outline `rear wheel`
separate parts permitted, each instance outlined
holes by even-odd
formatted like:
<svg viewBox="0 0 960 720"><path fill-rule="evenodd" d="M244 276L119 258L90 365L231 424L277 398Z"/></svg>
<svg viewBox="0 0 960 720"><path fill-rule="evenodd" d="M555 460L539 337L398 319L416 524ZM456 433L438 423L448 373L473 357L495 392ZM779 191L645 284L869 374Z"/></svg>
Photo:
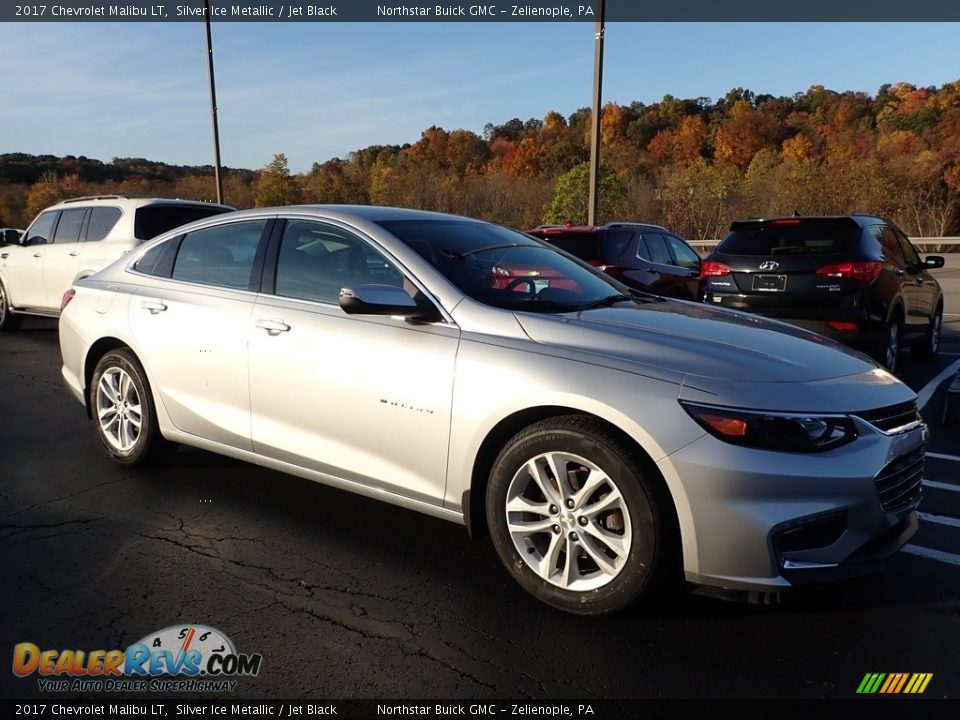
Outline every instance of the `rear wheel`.
<svg viewBox="0 0 960 720"><path fill-rule="evenodd" d="M912 349L913 354L921 358L930 359L936 356L939 350L941 334L943 307L939 305L931 320L930 326L927 334L923 342L913 346Z"/></svg>
<svg viewBox="0 0 960 720"><path fill-rule="evenodd" d="M4 286L0 282L0 331L17 329L20 325L22 320L20 316L13 314L10 310L8 297Z"/></svg>
<svg viewBox="0 0 960 720"><path fill-rule="evenodd" d="M896 310L887 323L875 358L888 370L892 373L896 373L902 335L903 324L900 310Z"/></svg>
<svg viewBox="0 0 960 720"><path fill-rule="evenodd" d="M505 567L524 589L542 601L561 610L584 615L601 615L615 612L654 594L669 563L667 549L670 541L665 503L644 459L600 423L575 415L544 420L520 432L505 446L494 463L486 496L486 510L493 543Z"/></svg>
<svg viewBox="0 0 960 720"><path fill-rule="evenodd" d="M91 407L98 436L105 450L116 461L123 464L134 465L156 459L177 447L163 438L159 430L153 401L146 375L134 354L129 349L117 349L109 352L101 358L94 371L90 392Z"/></svg>

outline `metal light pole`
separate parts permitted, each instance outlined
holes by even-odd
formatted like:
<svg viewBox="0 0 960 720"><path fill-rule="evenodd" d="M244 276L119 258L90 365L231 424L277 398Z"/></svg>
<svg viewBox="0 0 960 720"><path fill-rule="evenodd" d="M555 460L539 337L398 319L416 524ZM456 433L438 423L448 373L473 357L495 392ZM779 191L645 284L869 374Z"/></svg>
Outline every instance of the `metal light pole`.
<svg viewBox="0 0 960 720"><path fill-rule="evenodd" d="M599 171L600 157L602 74L603 60L603 48L605 28L605 15L604 0L597 0L597 20L595 26L595 42L592 115L591 128L591 148L589 182L588 217L588 225L594 225L597 219L599 199Z"/></svg>
<svg viewBox="0 0 960 720"><path fill-rule="evenodd" d="M204 0L204 17L205 23L209 81L211 105L214 151L214 166L217 197L217 203L223 203L223 194L221 172L221 166L215 82L211 27L210 12L210 0Z"/></svg>

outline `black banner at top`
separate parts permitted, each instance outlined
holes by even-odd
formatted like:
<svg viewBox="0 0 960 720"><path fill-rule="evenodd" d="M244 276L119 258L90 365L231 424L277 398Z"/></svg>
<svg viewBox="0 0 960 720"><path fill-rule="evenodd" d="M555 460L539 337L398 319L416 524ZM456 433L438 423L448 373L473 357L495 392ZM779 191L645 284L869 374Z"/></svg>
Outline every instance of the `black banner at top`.
<svg viewBox="0 0 960 720"><path fill-rule="evenodd" d="M528 0L524 2L421 2L386 0L210 0L210 19L218 22L596 22L599 3L595 0ZM960 21L960 0L805 0L801 2L781 2L762 0L605 0L605 19L609 22L703 21L708 22L812 21L825 22L881 22ZM4 2L0 8L0 22L185 22L204 20L204 0L170 0L163 2L88 0L41 0L37 2Z"/></svg>

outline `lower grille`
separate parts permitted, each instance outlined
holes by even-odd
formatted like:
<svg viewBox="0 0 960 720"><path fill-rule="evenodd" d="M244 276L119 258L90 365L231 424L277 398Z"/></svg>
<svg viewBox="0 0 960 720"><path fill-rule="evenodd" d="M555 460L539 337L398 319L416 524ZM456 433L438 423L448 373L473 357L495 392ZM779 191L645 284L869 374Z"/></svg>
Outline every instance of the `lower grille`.
<svg viewBox="0 0 960 720"><path fill-rule="evenodd" d="M883 468L876 477L875 481L882 509L886 512L894 512L904 509L919 500L922 492L922 482L924 467L924 451L922 447L911 453L898 457Z"/></svg>

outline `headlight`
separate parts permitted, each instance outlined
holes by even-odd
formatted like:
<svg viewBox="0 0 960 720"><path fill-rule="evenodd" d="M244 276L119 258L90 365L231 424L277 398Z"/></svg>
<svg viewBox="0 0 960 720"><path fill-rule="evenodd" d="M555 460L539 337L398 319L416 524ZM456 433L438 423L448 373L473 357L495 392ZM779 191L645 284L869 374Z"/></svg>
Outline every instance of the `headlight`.
<svg viewBox="0 0 960 720"><path fill-rule="evenodd" d="M759 412L696 404L680 401L686 412L713 436L730 443L763 449L794 452L819 452L837 447L853 440L858 436L855 425L849 417L841 415L792 414Z"/></svg>

